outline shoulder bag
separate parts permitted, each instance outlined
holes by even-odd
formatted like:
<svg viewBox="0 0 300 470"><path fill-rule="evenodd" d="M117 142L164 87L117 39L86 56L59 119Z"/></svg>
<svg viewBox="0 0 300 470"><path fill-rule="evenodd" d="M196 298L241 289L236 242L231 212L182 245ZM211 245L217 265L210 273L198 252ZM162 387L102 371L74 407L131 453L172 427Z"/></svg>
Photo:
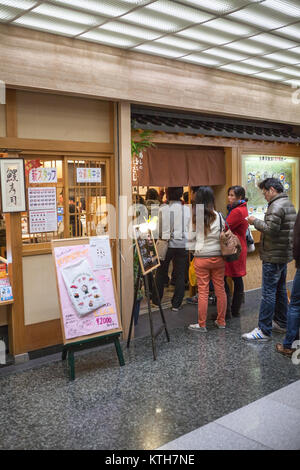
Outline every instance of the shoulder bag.
<svg viewBox="0 0 300 470"><path fill-rule="evenodd" d="M223 231L222 224L222 217L219 212L220 224L220 240L221 250L222 256L226 262L232 262L238 260L241 252L241 245L239 240L237 236L232 233L228 224L225 219L225 223L228 228L227 232Z"/></svg>

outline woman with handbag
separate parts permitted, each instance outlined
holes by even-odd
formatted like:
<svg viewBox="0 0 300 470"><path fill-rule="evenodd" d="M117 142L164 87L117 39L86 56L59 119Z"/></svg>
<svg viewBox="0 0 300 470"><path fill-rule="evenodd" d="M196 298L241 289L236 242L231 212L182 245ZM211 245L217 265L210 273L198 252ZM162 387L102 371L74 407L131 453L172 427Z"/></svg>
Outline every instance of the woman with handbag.
<svg viewBox="0 0 300 470"><path fill-rule="evenodd" d="M195 202L204 206L204 231L204 237L200 230L196 235L196 239L194 257L194 263L198 288L198 323L189 325L189 329L194 331L207 332L206 325L209 290L209 283L210 279L213 281L215 293L217 298L217 307L218 315L214 325L220 328L225 328L226 300L226 296L224 284L225 263L221 253L220 235L224 227L224 221L220 214L215 211L215 203L214 194L212 188L208 186L200 186L196 194ZM195 216L193 222L194 227L196 226ZM188 239L193 240L192 234Z"/></svg>
<svg viewBox="0 0 300 470"><path fill-rule="evenodd" d="M248 200L245 196L245 189L240 186L233 186L228 189L228 207L227 205L228 214L226 218L226 225L225 232L229 227L233 234L237 236L241 245L241 252L239 258L235 261L225 263L225 288L227 296L227 305L226 318L237 317L240 315L240 310L244 297L244 289L243 278L246 274L247 245L246 234L248 227L248 221L244 218L248 217L247 202ZM226 277L231 277L234 285L234 290L232 300L229 287L226 280Z"/></svg>

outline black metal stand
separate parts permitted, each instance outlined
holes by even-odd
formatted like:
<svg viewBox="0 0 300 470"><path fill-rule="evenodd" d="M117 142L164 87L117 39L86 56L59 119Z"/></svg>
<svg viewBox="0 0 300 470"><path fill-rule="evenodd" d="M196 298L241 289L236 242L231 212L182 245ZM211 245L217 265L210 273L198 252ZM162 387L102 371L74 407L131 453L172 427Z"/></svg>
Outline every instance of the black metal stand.
<svg viewBox="0 0 300 470"><path fill-rule="evenodd" d="M94 338L83 340L65 345L62 352L62 361L68 359L69 373L70 380L75 380L75 365L74 352L79 351L88 347L92 342L92 346L98 346L110 342L114 342L120 366L124 366L125 362L119 340L120 333L113 333Z"/></svg>
<svg viewBox="0 0 300 470"><path fill-rule="evenodd" d="M152 344L152 346L154 361L157 357L155 340L158 335L165 330L166 336L169 343L170 339L164 314L161 304L159 295L155 279L152 272L143 276L141 272L141 268L139 265L137 277L135 285L134 295L134 299L131 318L128 338L127 343L127 348L129 348L131 339L133 325L134 319L134 313L137 300L137 296L140 283L141 279L143 277L146 299L147 297L148 308L148 312L150 325L150 329ZM160 327L157 332L154 332L151 305L151 300L149 286L149 280L148 276L150 276L153 285L155 290L156 297L158 300L158 304L163 324Z"/></svg>

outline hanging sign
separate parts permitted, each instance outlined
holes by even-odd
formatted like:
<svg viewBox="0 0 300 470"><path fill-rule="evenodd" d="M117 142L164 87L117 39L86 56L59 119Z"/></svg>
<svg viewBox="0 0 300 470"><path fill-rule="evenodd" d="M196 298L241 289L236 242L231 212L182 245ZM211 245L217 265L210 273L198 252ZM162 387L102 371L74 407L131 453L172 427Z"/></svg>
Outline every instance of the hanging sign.
<svg viewBox="0 0 300 470"><path fill-rule="evenodd" d="M29 183L37 184L44 183L57 183L57 170L54 166L54 168L34 168L30 170L29 175Z"/></svg>
<svg viewBox="0 0 300 470"><path fill-rule="evenodd" d="M3 213L10 212L23 212L26 210L25 187L24 159L14 159L2 158L0 161L1 183L1 191L2 211Z"/></svg>
<svg viewBox="0 0 300 470"><path fill-rule="evenodd" d="M77 168L77 183L101 183L101 168Z"/></svg>

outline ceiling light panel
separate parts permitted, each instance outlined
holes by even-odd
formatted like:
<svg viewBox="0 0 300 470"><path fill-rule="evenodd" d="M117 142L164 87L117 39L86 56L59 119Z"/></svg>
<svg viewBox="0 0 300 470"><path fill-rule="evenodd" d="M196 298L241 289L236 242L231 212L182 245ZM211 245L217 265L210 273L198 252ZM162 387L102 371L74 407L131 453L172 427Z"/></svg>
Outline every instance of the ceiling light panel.
<svg viewBox="0 0 300 470"><path fill-rule="evenodd" d="M162 38L156 40L155 42L168 45L171 46L190 51L199 51L207 48L207 44L195 41L188 40L183 38L176 35L169 35Z"/></svg>
<svg viewBox="0 0 300 470"><path fill-rule="evenodd" d="M293 39L300 39L300 22L293 25L282 28L277 30L276 33L282 34L286 36L290 37Z"/></svg>
<svg viewBox="0 0 300 470"><path fill-rule="evenodd" d="M291 86L295 88L300 87L300 79L290 79L292 80L287 80L282 83L284 83Z"/></svg>
<svg viewBox="0 0 300 470"><path fill-rule="evenodd" d="M190 62L206 66L215 67L220 65L225 61L220 60L220 58L215 57L202 54L190 54L178 60L180 60L186 62Z"/></svg>
<svg viewBox="0 0 300 470"><path fill-rule="evenodd" d="M300 18L300 5L298 0L268 0L264 1L263 6L280 12L284 12L286 14L295 18Z"/></svg>
<svg viewBox="0 0 300 470"><path fill-rule="evenodd" d="M209 28L211 28L238 36L247 36L247 35L259 33L259 32L256 28L236 22L221 18L217 19L215 19L206 23L205 26Z"/></svg>
<svg viewBox="0 0 300 470"><path fill-rule="evenodd" d="M277 49L288 49L294 47L298 45L299 44L295 42L275 35L276 34L264 33L256 35L248 39L272 46Z"/></svg>
<svg viewBox="0 0 300 470"><path fill-rule="evenodd" d="M52 33L55 33L67 36L74 36L83 32L86 28L82 25L61 20L55 19L32 13L28 13L13 21L13 24L40 30Z"/></svg>
<svg viewBox="0 0 300 470"><path fill-rule="evenodd" d="M131 50L136 51L144 52L157 55L166 57L175 58L181 57L184 53L183 49L173 48L172 47L165 45L159 44L153 42L140 45Z"/></svg>
<svg viewBox="0 0 300 470"><path fill-rule="evenodd" d="M219 57L232 61L238 61L246 59L250 56L249 55L240 53L226 49L226 47L221 47L223 48L210 48L205 51L202 52L204 53L211 54L215 56Z"/></svg>
<svg viewBox="0 0 300 470"><path fill-rule="evenodd" d="M0 22L8 22L12 20L17 16L21 14L25 11L31 8L38 3L36 2L38 1L24 0L19 1L13 0L2 0L4 1L0 1Z"/></svg>
<svg viewBox="0 0 300 470"><path fill-rule="evenodd" d="M11 7L20 9L21 10L26 10L30 8L31 8L39 2L36 0L0 0L0 7L3 6Z"/></svg>
<svg viewBox="0 0 300 470"><path fill-rule="evenodd" d="M227 13L241 7L245 6L251 2L251 0L181 0L181 3L187 4L193 6L213 12L220 14ZM257 0L253 0L256 2Z"/></svg>
<svg viewBox="0 0 300 470"><path fill-rule="evenodd" d="M218 31L213 30L204 26L193 26L177 33L179 35L190 39L194 39L202 41L211 44L220 45L236 39L236 36L226 33L222 33Z"/></svg>
<svg viewBox="0 0 300 470"><path fill-rule="evenodd" d="M112 32L97 29L90 31L80 35L79 39L84 39L90 41L100 43L111 46L122 48L129 48L136 45L140 42L132 37Z"/></svg>
<svg viewBox="0 0 300 470"><path fill-rule="evenodd" d="M200 23L208 20L213 18L214 16L210 14L200 11L202 10L186 7L173 1L165 0L158 0L152 3L145 7L148 10L152 10L161 13L169 15L176 18L180 18L189 22L196 23Z"/></svg>
<svg viewBox="0 0 300 470"><path fill-rule="evenodd" d="M137 2L134 1L126 2L123 0L50 0L54 3L62 5L71 7L77 9L81 11L85 11L91 13L98 14L110 17L114 17L122 15L128 12L133 8L137 6ZM139 6L146 2L138 2Z"/></svg>
<svg viewBox="0 0 300 470"><path fill-rule="evenodd" d="M44 15L52 18L56 18L89 26L93 26L98 25L108 20L107 18L93 15L82 12L76 11L66 8L58 7L54 5L46 4L41 4L41 5L33 9L32 12L33 13Z"/></svg>
<svg viewBox="0 0 300 470"><path fill-rule="evenodd" d="M270 46L252 42L251 43L250 39L245 39L247 40L242 40L233 42L226 45L226 47L235 50L239 52L246 53L250 55L258 55L265 54L274 50L275 49Z"/></svg>
<svg viewBox="0 0 300 470"><path fill-rule="evenodd" d="M175 32L187 26L190 23L184 20L150 10L144 7L123 16L121 21L138 24L140 26L144 26L148 28L159 29L163 32Z"/></svg>
<svg viewBox="0 0 300 470"><path fill-rule="evenodd" d="M289 64L291 65L300 63L300 55L298 55L292 52L293 50L289 51L287 51L277 52L265 55L264 58L279 61L277 62L285 64Z"/></svg>
<svg viewBox="0 0 300 470"><path fill-rule="evenodd" d="M246 60L244 60L243 63L244 64L250 65L254 66L259 67L262 69L271 69L276 68L278 67L278 63L266 60L267 59L261 58L251 58Z"/></svg>
<svg viewBox="0 0 300 470"><path fill-rule="evenodd" d="M245 74L250 75L248 74L253 74L258 72L262 69L256 67L240 64L228 64L220 67L220 69L236 73Z"/></svg>
<svg viewBox="0 0 300 470"><path fill-rule="evenodd" d="M134 38L138 38L142 40L154 40L162 35L161 31L156 31L140 27L119 21L112 21L106 23L99 28L101 29L118 33L134 37Z"/></svg>
<svg viewBox="0 0 300 470"><path fill-rule="evenodd" d="M253 76L253 77L267 80L276 81L282 81L288 79L288 76L286 75L275 72L269 72L265 71L267 72L261 72L254 75Z"/></svg>
<svg viewBox="0 0 300 470"><path fill-rule="evenodd" d="M291 23L294 19L293 17L277 12L273 12L269 9L264 7L261 5L252 5L240 10L232 13L228 15L228 18L236 19L237 20L241 20L255 26L259 26L265 29L272 29L281 27Z"/></svg>
<svg viewBox="0 0 300 470"><path fill-rule="evenodd" d="M282 73L293 76L294 77L300 77L300 68L297 69L296 67L281 67L276 70L276 72Z"/></svg>

